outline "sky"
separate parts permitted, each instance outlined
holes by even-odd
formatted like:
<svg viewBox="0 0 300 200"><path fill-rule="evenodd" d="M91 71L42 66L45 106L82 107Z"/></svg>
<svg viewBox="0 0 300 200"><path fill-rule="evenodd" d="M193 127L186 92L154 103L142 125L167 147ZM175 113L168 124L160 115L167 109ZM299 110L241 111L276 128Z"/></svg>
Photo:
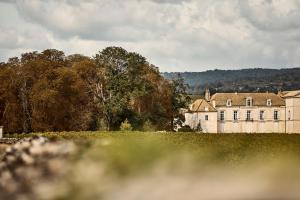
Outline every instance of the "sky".
<svg viewBox="0 0 300 200"><path fill-rule="evenodd" d="M300 0L0 0L0 62L5 62L9 57L20 56L23 52L38 51L51 48L62 50L67 54L79 53L89 56L93 56L104 48L110 46L120 46L130 51L137 52L146 57L149 62L159 67L161 71L201 71L215 69L234 69L262 67L267 68L284 68L300 66Z"/></svg>

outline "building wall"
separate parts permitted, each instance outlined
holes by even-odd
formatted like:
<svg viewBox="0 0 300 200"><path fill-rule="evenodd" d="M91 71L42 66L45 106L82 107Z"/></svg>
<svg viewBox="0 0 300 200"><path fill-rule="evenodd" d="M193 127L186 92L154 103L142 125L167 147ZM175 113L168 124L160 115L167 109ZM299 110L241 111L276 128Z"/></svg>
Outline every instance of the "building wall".
<svg viewBox="0 0 300 200"><path fill-rule="evenodd" d="M192 129L196 129L199 123L201 124L202 132L205 133L217 133L217 112L196 112L192 113L185 113L185 124L190 126ZM205 116L207 115L208 116L208 120L205 120Z"/></svg>
<svg viewBox="0 0 300 200"><path fill-rule="evenodd" d="M273 106L267 107L269 106L257 107L259 106L248 107L244 106L236 107L235 106L229 107L224 106L222 107L216 107L217 112L207 112L185 113L186 121L186 125L188 125L195 130L200 121L203 132L208 133L300 133L300 95L297 96L285 98L286 106L277 107ZM247 111L251 111L251 120L247 121L246 119ZM274 121L274 113L275 109L279 114L279 119ZM238 120L234 121L233 117L235 109L238 113ZM224 121L220 121L220 112L224 110ZM264 120L260 120L260 112L262 109L264 112ZM205 120L205 115L208 115L209 120Z"/></svg>
<svg viewBox="0 0 300 200"><path fill-rule="evenodd" d="M285 133L285 107L248 107L242 106L244 107L217 107L218 113L218 133ZM235 110L238 111L238 120L235 121L233 118L234 112ZM251 111L251 120L247 121L246 119L247 111ZM274 110L278 111L279 116L278 120L274 120ZM224 110L224 121L220 121L220 112ZM264 120L260 120L260 112L262 109L264 112Z"/></svg>
<svg viewBox="0 0 300 200"><path fill-rule="evenodd" d="M287 133L300 133L300 97L293 97L291 98L286 98L286 119L287 129Z"/></svg>

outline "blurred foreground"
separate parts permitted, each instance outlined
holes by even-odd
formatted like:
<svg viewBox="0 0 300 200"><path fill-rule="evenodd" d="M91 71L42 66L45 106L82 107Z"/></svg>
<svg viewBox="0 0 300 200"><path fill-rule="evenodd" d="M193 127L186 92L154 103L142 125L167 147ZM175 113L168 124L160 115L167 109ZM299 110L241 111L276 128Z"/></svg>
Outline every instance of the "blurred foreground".
<svg viewBox="0 0 300 200"><path fill-rule="evenodd" d="M0 199L20 199L24 200L57 199L93 200L98 199L144 199L148 200L157 199L262 199L300 199L298 189L300 185L300 135L281 135L277 134L255 135L234 134L224 135L213 135L161 133L103 133L82 132L78 133L53 133L26 135L20 137L35 137L23 139L13 146L6 147L6 152L2 151L2 160L0 164ZM36 137L38 135L45 137Z"/></svg>

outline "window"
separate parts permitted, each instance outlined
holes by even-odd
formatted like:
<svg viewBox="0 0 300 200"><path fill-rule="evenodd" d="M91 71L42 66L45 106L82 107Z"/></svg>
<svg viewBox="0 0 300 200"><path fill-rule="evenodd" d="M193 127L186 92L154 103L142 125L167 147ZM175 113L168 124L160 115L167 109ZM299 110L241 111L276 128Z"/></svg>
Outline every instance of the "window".
<svg viewBox="0 0 300 200"><path fill-rule="evenodd" d="M267 106L272 106L272 101L273 100L269 99L267 101Z"/></svg>
<svg viewBox="0 0 300 200"><path fill-rule="evenodd" d="M234 121L237 121L238 119L238 111L234 111L233 116Z"/></svg>
<svg viewBox="0 0 300 200"><path fill-rule="evenodd" d="M225 111L221 111L220 114L220 120L223 121L224 121L224 119Z"/></svg>
<svg viewBox="0 0 300 200"><path fill-rule="evenodd" d="M248 110L246 116L246 121L250 121L251 119L251 111Z"/></svg>
<svg viewBox="0 0 300 200"><path fill-rule="evenodd" d="M274 120L279 120L279 111L274 111Z"/></svg>
<svg viewBox="0 0 300 200"><path fill-rule="evenodd" d="M208 121L208 115L205 115L205 120Z"/></svg>
<svg viewBox="0 0 300 200"><path fill-rule="evenodd" d="M260 113L259 117L262 122L264 119L264 111L260 111Z"/></svg>
<svg viewBox="0 0 300 200"><path fill-rule="evenodd" d="M228 107L232 106L232 102L231 99L228 99L226 104L227 106Z"/></svg>
<svg viewBox="0 0 300 200"><path fill-rule="evenodd" d="M247 97L246 100L246 106L251 107L252 105L252 98L251 97Z"/></svg>
<svg viewBox="0 0 300 200"><path fill-rule="evenodd" d="M288 120L291 120L291 113L289 109L288 114Z"/></svg>

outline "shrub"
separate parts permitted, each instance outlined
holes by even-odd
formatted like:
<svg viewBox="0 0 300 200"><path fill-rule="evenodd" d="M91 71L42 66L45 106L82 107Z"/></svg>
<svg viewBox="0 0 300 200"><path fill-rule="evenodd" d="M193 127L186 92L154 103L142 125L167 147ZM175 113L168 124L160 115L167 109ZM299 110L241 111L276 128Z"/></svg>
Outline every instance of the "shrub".
<svg viewBox="0 0 300 200"><path fill-rule="evenodd" d="M129 122L127 118L125 121L121 123L120 130L123 131L132 131L133 130L132 126Z"/></svg>
<svg viewBox="0 0 300 200"><path fill-rule="evenodd" d="M202 132L203 130L201 124L202 123L198 123L196 131L198 132Z"/></svg>
<svg viewBox="0 0 300 200"><path fill-rule="evenodd" d="M155 131L155 126L150 122L152 121L148 120L146 121L145 121L143 125L142 130L148 132Z"/></svg>
<svg viewBox="0 0 300 200"><path fill-rule="evenodd" d="M192 130L190 126L186 125L178 129L178 132L194 132L193 128Z"/></svg>

